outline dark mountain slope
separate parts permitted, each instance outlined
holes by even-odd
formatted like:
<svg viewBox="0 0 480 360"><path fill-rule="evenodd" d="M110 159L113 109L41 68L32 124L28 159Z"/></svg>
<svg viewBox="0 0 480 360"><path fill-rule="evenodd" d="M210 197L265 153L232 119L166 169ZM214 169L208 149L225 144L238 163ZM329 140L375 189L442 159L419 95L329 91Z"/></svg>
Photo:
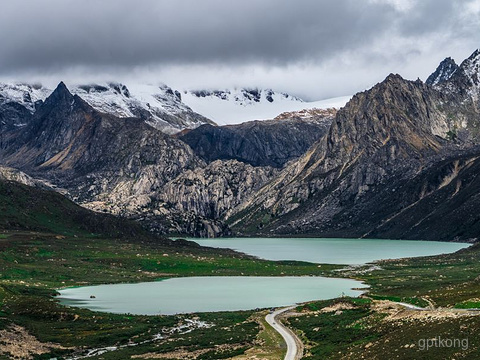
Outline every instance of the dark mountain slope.
<svg viewBox="0 0 480 360"><path fill-rule="evenodd" d="M477 240L480 236L480 214L479 210L480 198L480 153L477 149L474 153L458 155L446 160L441 161L426 169L409 181L400 183L389 183L377 197L371 200L368 207L359 212L358 219L370 212L375 220L375 213L381 214L391 212L388 216L373 226L372 230L362 236L368 237L441 240L449 241L454 239L469 240Z"/></svg>
<svg viewBox="0 0 480 360"><path fill-rule="evenodd" d="M480 236L480 214L478 210L480 185L480 154L477 149L474 153L458 154L447 159L434 162L417 173L406 177L389 177L387 181L378 183L363 196L342 202L343 207L326 223L316 225L301 233L307 235L321 234L330 237L357 237L376 238L442 240L446 241L457 240L475 240ZM286 219L295 219L306 208L315 208L314 202L305 204L302 208L287 215Z"/></svg>
<svg viewBox="0 0 480 360"><path fill-rule="evenodd" d="M324 135L327 131L335 114L334 110L325 110L323 114L315 119L304 120L298 119L288 119L264 121L253 121L235 125L219 126L204 125L180 135L179 138L190 146L198 156L208 162L219 160L237 160L255 166L262 166L283 167L288 161L296 159L305 153L309 147Z"/></svg>
<svg viewBox="0 0 480 360"><path fill-rule="evenodd" d="M30 174L45 178L67 189L77 201L91 200L115 190L118 197L125 197L149 193L156 190L185 170L203 164L186 144L151 127L139 119L134 118L122 119L96 111L79 97L70 93L62 82L46 101L40 106L27 126L7 134L0 156L2 164L18 168Z"/></svg>

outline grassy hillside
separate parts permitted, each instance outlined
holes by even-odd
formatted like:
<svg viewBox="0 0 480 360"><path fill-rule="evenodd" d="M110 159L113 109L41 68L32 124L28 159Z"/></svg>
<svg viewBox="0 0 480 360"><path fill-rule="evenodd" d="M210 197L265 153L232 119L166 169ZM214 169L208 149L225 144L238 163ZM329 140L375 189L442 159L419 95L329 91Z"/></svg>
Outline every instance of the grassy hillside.
<svg viewBox="0 0 480 360"><path fill-rule="evenodd" d="M0 230L22 230L46 232L71 236L88 236L100 234L104 236L142 236L147 233L136 223L109 215L96 213L78 206L59 193L28 186L16 182L0 180Z"/></svg>

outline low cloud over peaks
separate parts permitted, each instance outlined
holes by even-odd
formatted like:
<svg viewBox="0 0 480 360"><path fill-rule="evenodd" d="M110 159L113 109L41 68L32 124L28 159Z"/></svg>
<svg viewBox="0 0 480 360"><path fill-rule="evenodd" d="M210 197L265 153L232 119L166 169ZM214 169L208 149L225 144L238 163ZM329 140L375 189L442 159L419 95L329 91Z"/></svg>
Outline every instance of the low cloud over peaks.
<svg viewBox="0 0 480 360"><path fill-rule="evenodd" d="M133 73L187 87L205 77L212 84L221 87L244 81L256 86L280 86L282 90L303 91L307 97L332 96L358 91L390 72L399 72L406 76L425 77L437 61L446 56L465 56L480 45L480 25L475 11L478 1L453 1L439 0L409 1L376 0L366 1L342 0L281 2L273 0L246 0L239 2L212 0L197 1L193 0L171 1L145 0L135 1L115 0L93 1L54 0L42 2L32 0L18 1L3 1L0 16L0 77L7 78L34 76L60 77L99 77L111 76L127 78ZM293 83L288 71L300 76ZM341 89L338 82L350 79ZM194 69L203 69L196 79ZM315 85L308 73L316 76Z"/></svg>

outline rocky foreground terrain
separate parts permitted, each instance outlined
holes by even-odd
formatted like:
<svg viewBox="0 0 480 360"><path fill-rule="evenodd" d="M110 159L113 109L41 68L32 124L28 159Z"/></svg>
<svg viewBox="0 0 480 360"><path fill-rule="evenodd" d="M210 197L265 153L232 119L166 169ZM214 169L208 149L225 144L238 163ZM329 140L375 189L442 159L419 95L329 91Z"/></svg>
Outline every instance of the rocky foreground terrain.
<svg viewBox="0 0 480 360"><path fill-rule="evenodd" d="M475 238L480 217L476 198L480 184L477 178L480 154L479 142L480 54L478 50L459 65L448 59L444 60L426 82L406 80L393 74L369 90L355 95L343 109L313 110L283 113L275 119L226 126L204 125L169 136L140 117L119 117L118 113L93 106L95 91L84 90L87 101L79 94L72 94L62 82L44 101L33 91L29 99L13 97L1 100L0 164L9 169L0 172L4 178L38 184L62 191L73 200L91 209L136 219L155 232L207 236L238 234L374 237L464 240Z"/></svg>

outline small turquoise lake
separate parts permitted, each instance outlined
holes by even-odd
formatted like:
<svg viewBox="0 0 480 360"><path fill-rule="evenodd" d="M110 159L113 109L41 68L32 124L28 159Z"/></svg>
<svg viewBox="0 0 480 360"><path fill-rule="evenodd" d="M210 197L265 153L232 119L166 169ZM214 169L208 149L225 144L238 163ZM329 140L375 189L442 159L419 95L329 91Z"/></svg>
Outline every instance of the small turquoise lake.
<svg viewBox="0 0 480 360"><path fill-rule="evenodd" d="M133 284L115 284L62 289L58 298L63 305L82 307L92 310L119 313L124 313L148 315L168 315L182 313L244 310L259 308L284 306L307 301L334 298L344 295L353 296L361 295L362 291L352 289L366 287L357 280L317 277L240 277L198 277L174 278L156 282L148 282Z"/></svg>

